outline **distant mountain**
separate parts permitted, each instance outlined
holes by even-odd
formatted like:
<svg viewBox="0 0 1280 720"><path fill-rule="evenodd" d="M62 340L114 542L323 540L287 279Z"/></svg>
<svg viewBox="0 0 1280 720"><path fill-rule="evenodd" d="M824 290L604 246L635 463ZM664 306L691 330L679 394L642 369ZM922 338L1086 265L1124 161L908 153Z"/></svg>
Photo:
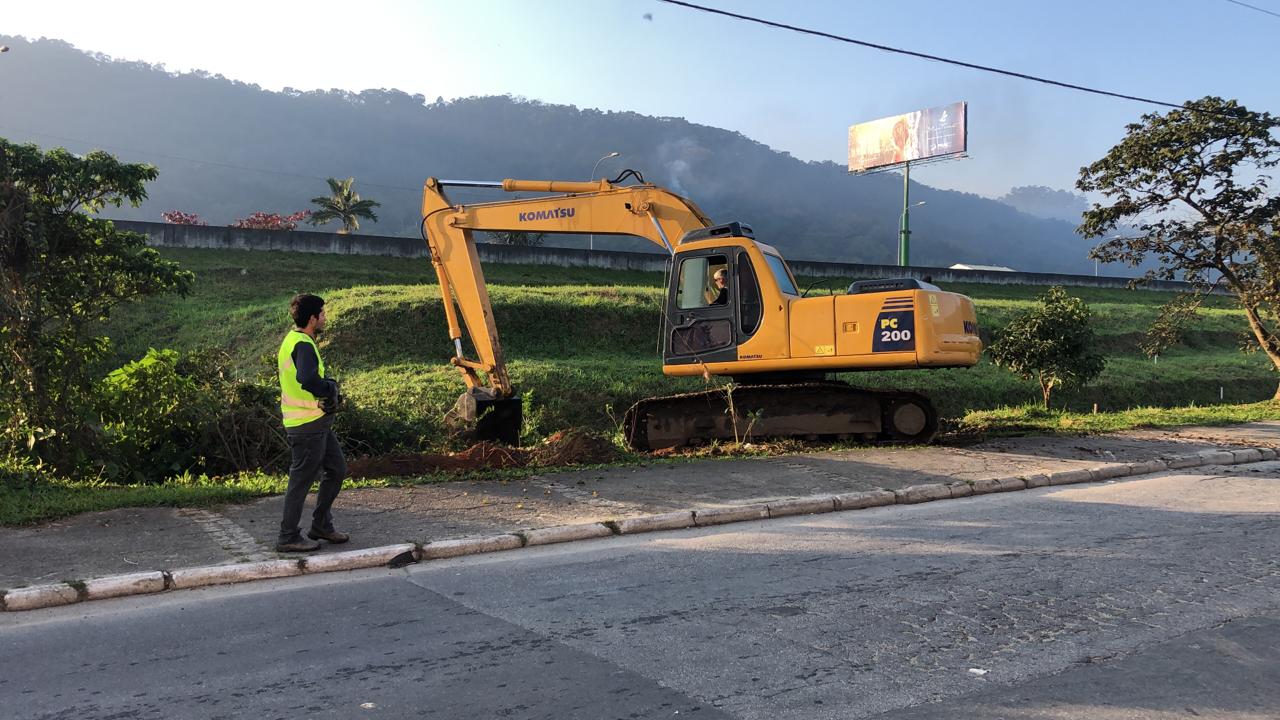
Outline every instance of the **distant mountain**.
<svg viewBox="0 0 1280 720"><path fill-rule="evenodd" d="M796 259L889 263L895 260L902 188L897 174L850 177L844 167L830 162L804 162L736 133L675 118L593 110L506 97L474 97L445 102L395 90L275 92L202 72L173 74L163 68L79 51L64 42L0 36L12 49L0 61L0 137L81 151L99 147L128 160L152 162L162 171L142 209L111 210L108 216L159 221L161 212L174 209L197 213L212 223L226 223L259 210L286 212L307 208L309 198L328 192L323 178L355 176L357 192L382 202L379 224L362 223L362 233L417 236L421 184L427 176L458 179L585 179L598 158L615 149L624 157L601 164L601 174L612 175L625 166L641 171L647 179L689 196L717 221L741 220L755 227L757 236ZM1087 242L1075 235L1072 223L1030 216L1003 203L970 194L913 185L912 198L928 204L912 214L912 261L920 265L946 266L959 262L1008 266L1029 271L1091 272ZM648 242L610 240L608 248L654 250ZM475 192L450 194L462 203L496 197Z"/></svg>
<svg viewBox="0 0 1280 720"><path fill-rule="evenodd" d="M1090 204L1085 196L1064 190L1057 190L1044 186L1021 186L1012 188L1000 201L1024 213L1042 218L1062 220L1077 225L1081 222L1081 217Z"/></svg>

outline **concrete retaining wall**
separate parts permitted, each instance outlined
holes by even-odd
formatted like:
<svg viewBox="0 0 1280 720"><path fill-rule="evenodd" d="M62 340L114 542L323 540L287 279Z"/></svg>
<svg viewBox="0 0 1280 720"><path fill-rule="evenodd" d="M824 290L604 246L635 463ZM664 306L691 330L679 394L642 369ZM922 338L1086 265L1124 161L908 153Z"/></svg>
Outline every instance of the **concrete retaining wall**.
<svg viewBox="0 0 1280 720"><path fill-rule="evenodd" d="M147 235L151 245L163 247L278 251L425 258L428 251L422 239L369 235L345 235L325 232L254 230L217 226L188 226L162 223L116 220L117 227ZM927 267L803 261L791 260L790 265L798 276L852 279L881 279L907 276L921 278L928 276L936 283L968 283L1116 288L1127 288L1128 277L946 269ZM662 272L666 266L666 254L589 250L580 248L528 247L478 243L481 260L490 263L545 265ZM1158 281L1149 284L1150 290L1181 291L1190 289L1190 285L1182 282Z"/></svg>

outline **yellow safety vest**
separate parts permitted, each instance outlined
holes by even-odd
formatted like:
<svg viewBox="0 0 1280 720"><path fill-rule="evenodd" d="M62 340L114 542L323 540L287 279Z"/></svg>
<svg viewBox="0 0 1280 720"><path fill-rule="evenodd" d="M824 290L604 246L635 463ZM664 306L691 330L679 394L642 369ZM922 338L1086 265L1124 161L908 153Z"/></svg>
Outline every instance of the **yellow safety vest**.
<svg viewBox="0 0 1280 720"><path fill-rule="evenodd" d="M321 406L321 400L302 387L298 381L292 354L297 344L304 342L312 345L317 357L319 374L324 377L324 365L314 340L307 334L299 330L293 330L286 335L278 353L278 371L281 390L281 399L280 403L284 426L288 428L297 427L322 418L325 414Z"/></svg>

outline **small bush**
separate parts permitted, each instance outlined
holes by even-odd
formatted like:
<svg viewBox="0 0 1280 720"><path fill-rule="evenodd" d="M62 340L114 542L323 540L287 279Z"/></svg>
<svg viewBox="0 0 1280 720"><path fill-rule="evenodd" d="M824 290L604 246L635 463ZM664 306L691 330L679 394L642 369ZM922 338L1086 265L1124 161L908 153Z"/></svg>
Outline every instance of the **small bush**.
<svg viewBox="0 0 1280 720"><path fill-rule="evenodd" d="M390 409L361 404L348 400L346 407L336 418L334 427L348 456L380 455L393 452L419 450L429 437L436 437L439 433L439 422L417 414L409 415L399 408Z"/></svg>
<svg viewBox="0 0 1280 720"><path fill-rule="evenodd" d="M0 457L0 489L9 490L36 486L47 477L42 466L28 459L15 457Z"/></svg>
<svg viewBox="0 0 1280 720"><path fill-rule="evenodd" d="M111 372L101 383L97 399L100 418L100 446L93 460L95 474L109 479L136 482L157 482L186 471L222 473L274 465L283 456L284 440L276 410L277 398L273 388L232 379L227 370L229 359L225 354L205 350L181 355L173 350L151 350L141 359Z"/></svg>
<svg viewBox="0 0 1280 720"><path fill-rule="evenodd" d="M988 353L993 362L1025 379L1034 378L1040 383L1044 408L1049 410L1051 393L1057 387L1077 388L1087 384L1099 376L1105 368L1106 360L1096 349L1097 343L1092 324L1093 313L1082 299L1070 296L1060 287L1054 286L1038 298L1038 305L1012 319L997 335L996 341L989 346Z"/></svg>

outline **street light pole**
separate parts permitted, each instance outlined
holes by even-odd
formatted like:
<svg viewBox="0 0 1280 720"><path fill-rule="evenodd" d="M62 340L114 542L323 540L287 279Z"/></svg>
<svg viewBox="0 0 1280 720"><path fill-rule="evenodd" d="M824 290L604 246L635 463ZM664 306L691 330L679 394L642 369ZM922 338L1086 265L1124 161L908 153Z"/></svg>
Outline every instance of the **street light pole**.
<svg viewBox="0 0 1280 720"><path fill-rule="evenodd" d="M620 156L621 152L614 151L603 156L596 161L591 172L590 180L594 182L594 175L600 163L604 160ZM589 250L593 250L594 244L594 234L589 234Z"/></svg>
<svg viewBox="0 0 1280 720"><path fill-rule="evenodd" d="M909 219L909 162L905 162L903 167L904 171L904 191L903 208L901 220L898 257L898 266L905 267L909 265L909 242L910 238Z"/></svg>

